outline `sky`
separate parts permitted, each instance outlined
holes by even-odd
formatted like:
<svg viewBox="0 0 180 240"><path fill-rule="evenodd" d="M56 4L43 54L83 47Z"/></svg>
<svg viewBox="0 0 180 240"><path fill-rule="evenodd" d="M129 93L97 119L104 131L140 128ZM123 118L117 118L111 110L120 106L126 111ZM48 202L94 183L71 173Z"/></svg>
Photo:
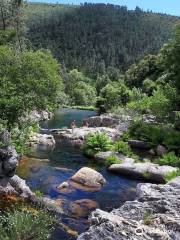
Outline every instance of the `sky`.
<svg viewBox="0 0 180 240"><path fill-rule="evenodd" d="M165 13L173 15L180 16L180 0L30 0L28 1L35 2L41 2L56 3L58 2L64 4L73 4L77 5L84 2L99 3L110 3L118 5L125 5L129 8L127 9L135 9L136 6L138 6L144 10L153 10L154 12L158 12Z"/></svg>

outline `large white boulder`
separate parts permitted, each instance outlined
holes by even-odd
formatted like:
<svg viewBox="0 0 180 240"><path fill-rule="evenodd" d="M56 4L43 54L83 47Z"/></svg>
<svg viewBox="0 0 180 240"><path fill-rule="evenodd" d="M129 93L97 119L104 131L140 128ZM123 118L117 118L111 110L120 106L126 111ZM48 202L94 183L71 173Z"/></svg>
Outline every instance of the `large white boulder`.
<svg viewBox="0 0 180 240"><path fill-rule="evenodd" d="M61 192L62 193L70 193L78 189L81 190L89 192L94 192L98 191L106 184L106 180L105 179L100 173L93 169L87 167L83 167L76 173L66 182L64 182L58 186L57 187L57 191Z"/></svg>
<svg viewBox="0 0 180 240"><path fill-rule="evenodd" d="M125 175L131 178L134 178L139 179L139 178L152 182L161 183L165 183L167 175L171 174L177 171L178 169L174 167L168 166L160 166L157 164L152 163L148 162L144 162L146 163L137 163L129 164L125 163L119 164L114 164L110 166L108 170L111 172L116 173L123 175Z"/></svg>

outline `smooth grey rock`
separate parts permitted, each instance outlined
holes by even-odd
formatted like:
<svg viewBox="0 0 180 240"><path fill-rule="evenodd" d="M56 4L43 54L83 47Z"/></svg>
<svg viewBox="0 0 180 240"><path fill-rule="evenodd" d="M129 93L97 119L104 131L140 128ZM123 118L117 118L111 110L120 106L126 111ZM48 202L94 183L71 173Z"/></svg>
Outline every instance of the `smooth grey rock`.
<svg viewBox="0 0 180 240"><path fill-rule="evenodd" d="M65 188L69 187L69 186L68 182L64 182L62 183L57 187L58 189Z"/></svg>
<svg viewBox="0 0 180 240"><path fill-rule="evenodd" d="M18 161L19 157L15 149L11 147L0 148L0 176L1 178L6 177L10 177L14 175L16 168L18 164Z"/></svg>
<svg viewBox="0 0 180 240"><path fill-rule="evenodd" d="M146 163L142 163L126 164L127 163L119 164L114 164L110 166L108 170L111 172L120 174L125 175L131 178L149 180L147 181L158 183L165 183L167 174L169 174L178 170L177 168L169 166L160 166L157 164L152 163L148 162L144 162Z"/></svg>
<svg viewBox="0 0 180 240"><path fill-rule="evenodd" d="M94 159L98 162L102 162L103 163L108 157L116 155L115 154L115 153L111 151L106 151L108 152L97 152L99 153L95 154Z"/></svg>
<svg viewBox="0 0 180 240"><path fill-rule="evenodd" d="M180 188L180 176L177 177L169 182L168 184L174 187L179 188Z"/></svg>
<svg viewBox="0 0 180 240"><path fill-rule="evenodd" d="M26 118L26 120L32 121L33 122L37 122L49 120L52 116L52 113L46 110L39 111L35 110L31 112Z"/></svg>
<svg viewBox="0 0 180 240"><path fill-rule="evenodd" d="M77 173L71 177L71 181L73 181L80 184L84 185L88 187L99 187L97 188L104 186L106 184L106 180L104 178L100 173L93 169L86 167L82 167Z"/></svg>
<svg viewBox="0 0 180 240"><path fill-rule="evenodd" d="M31 147L36 147L34 148L42 146L49 148L54 148L55 146L55 140L53 136L53 135L48 134L44 134L34 133L30 138L28 144Z"/></svg>
<svg viewBox="0 0 180 240"><path fill-rule="evenodd" d="M16 195L20 195L24 197L28 197L33 195L33 194L27 185L26 185L24 180L15 175L16 168L18 164L18 161L19 157L15 149L9 146L10 147L7 147L0 149L0 196L5 195L10 195L14 194Z"/></svg>
<svg viewBox="0 0 180 240"><path fill-rule="evenodd" d="M120 161L120 162L128 164L131 164L135 162L135 160L131 158L127 157L122 154L116 152L108 151L106 152L100 152L96 154L95 153L94 159L98 161L99 162L103 162L101 163L105 162L108 157L113 156L117 157Z"/></svg>
<svg viewBox="0 0 180 240"><path fill-rule="evenodd" d="M106 181L104 177L98 172L93 169L87 167L83 167L78 171L69 179L65 182L56 187L57 192L65 194L68 194L73 192L77 190L80 190L88 192L96 192L100 190L106 183Z"/></svg>
<svg viewBox="0 0 180 240"><path fill-rule="evenodd" d="M144 141L136 140L129 140L128 143L131 147L135 148L139 148L147 150L150 149L149 143Z"/></svg>
<svg viewBox="0 0 180 240"><path fill-rule="evenodd" d="M148 152L150 155L155 156L156 154L155 150L154 149L150 149Z"/></svg>
<svg viewBox="0 0 180 240"><path fill-rule="evenodd" d="M34 195L30 189L26 184L25 180L22 179L16 175L12 176L14 177L8 179L8 181L10 184L18 194L19 195L25 198L30 198L28 197L34 196Z"/></svg>
<svg viewBox="0 0 180 240"><path fill-rule="evenodd" d="M115 128L119 131L123 132L127 131L127 130L129 126L129 122L130 124L131 118L128 116L125 117L121 116L114 116L110 114L103 114L103 115L91 117L85 120L88 122L88 123L90 127L104 127Z"/></svg>
<svg viewBox="0 0 180 240"><path fill-rule="evenodd" d="M163 146L162 145L158 145L156 149L156 153L158 156L162 156L167 153L167 149Z"/></svg>
<svg viewBox="0 0 180 240"><path fill-rule="evenodd" d="M120 132L116 129L109 128L105 127L97 127L93 128L89 127L89 128L82 127L80 128L76 128L72 130L73 129L56 129L50 130L50 133L60 138L65 139L72 141L77 142L77 140L79 140L83 141L86 137L87 135L97 133L104 133L108 135L111 140L116 140L122 136L122 133Z"/></svg>
<svg viewBox="0 0 180 240"><path fill-rule="evenodd" d="M0 135L0 143L1 141L3 145L7 147L8 146L10 145L11 139L11 133L10 135L9 131L5 130L1 132Z"/></svg>
<svg viewBox="0 0 180 240"><path fill-rule="evenodd" d="M78 240L102 240L106 239L111 240L145 240L143 239L152 240L180 240L180 187L173 187L169 185L141 184L137 185L137 199L134 201L127 201L124 205L117 209L116 209L109 213L98 209L92 213L89 219L91 225L90 229L86 232L81 234L78 238Z"/></svg>

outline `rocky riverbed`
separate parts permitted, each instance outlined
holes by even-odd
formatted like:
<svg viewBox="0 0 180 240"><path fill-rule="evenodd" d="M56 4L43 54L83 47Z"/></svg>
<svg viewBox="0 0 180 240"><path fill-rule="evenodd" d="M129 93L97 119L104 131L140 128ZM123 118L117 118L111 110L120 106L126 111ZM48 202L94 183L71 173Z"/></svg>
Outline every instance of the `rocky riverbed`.
<svg viewBox="0 0 180 240"><path fill-rule="evenodd" d="M89 230L78 237L79 240L95 240L108 239L123 240L128 239L133 240L138 239L179 240L180 220L180 177L168 184L164 185L157 185L148 183L138 184L136 194L137 197L135 201L128 201L122 206L125 200L134 200L135 191L132 192L133 197L123 198L124 194L123 186L128 181L126 190L130 192L130 188L129 184L135 187L138 183L131 183L131 180L125 180L122 176L145 180L149 182L165 183L167 174L175 172L178 169L167 166L160 166L156 164L148 162L137 163L134 159L126 157L121 154L112 152L101 152L95 155L94 160L98 163L102 163L108 157L114 155L122 162L118 164L111 165L108 170L100 170L95 171L91 165L87 166L87 160L84 155L81 163L79 159L80 157L74 148L74 157L70 163L72 153L65 157L66 165L61 165L62 156L58 154L68 154L64 152L64 145L61 146L62 142L67 140L75 145L81 145L88 134L97 132L100 133L105 133L114 141L120 138L127 129L131 119L122 120L111 116L104 115L92 117L87 120L90 126L89 128L63 129L42 129L41 132L33 135L30 140L30 144L37 152L39 147L44 147L43 151L48 149L50 155L45 155L46 159L53 154L57 155L56 162L60 161L57 167L51 165L49 159L39 160L46 163L42 167L40 163L30 167L31 174L36 175L35 184L44 177L46 181L43 184L44 187L50 180L50 190L46 191L46 196L39 201L23 180L14 174L16 168L18 164L18 157L16 152L11 148L6 148L1 151L0 186L0 195L13 194L23 197L28 198L36 204L40 204L46 208L62 217L62 225L64 217L70 221L65 227L71 226L71 221L80 227L72 227L76 234L83 232L87 229L87 218L92 211L89 220L91 225ZM115 201L114 198L118 200L119 204L109 208L103 208L101 203L108 200L108 206ZM141 146L149 151L149 147L146 143L137 141L132 141L128 144ZM78 168L73 169L66 169L69 165L73 168L74 162L72 161L77 161ZM68 144L68 151L72 151L73 147ZM86 222L83 227L84 231L80 230L82 226L82 221ZM120 207L110 212L108 211L119 206ZM156 149L162 152L162 148ZM49 175L53 172L54 176ZM105 209L103 211L97 208ZM116 181L112 181L116 177Z"/></svg>
<svg viewBox="0 0 180 240"><path fill-rule="evenodd" d="M147 183L143 184L139 184L137 187L137 197L135 201L127 202L120 208L116 209L109 213L98 209L92 213L89 219L91 226L89 230L78 237L78 240L102 240L106 239L111 240L136 240L134 239L143 240L145 239L150 240L156 240L154 239L163 240L180 240L180 176L173 181L168 184L164 185L156 185Z"/></svg>

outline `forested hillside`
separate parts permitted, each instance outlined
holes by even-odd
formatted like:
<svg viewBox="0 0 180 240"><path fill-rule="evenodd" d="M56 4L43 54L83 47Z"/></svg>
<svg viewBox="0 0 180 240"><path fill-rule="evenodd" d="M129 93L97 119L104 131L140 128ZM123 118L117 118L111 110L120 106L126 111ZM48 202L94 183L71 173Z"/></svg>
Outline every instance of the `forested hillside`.
<svg viewBox="0 0 180 240"><path fill-rule="evenodd" d="M28 33L28 38L31 42L34 48L47 48L51 50L56 58L65 63L66 67L70 69L76 68L92 77L96 77L98 73L102 75L107 71L109 67L113 67L124 70L133 63L148 54L156 54L162 46L171 36L173 28L179 20L179 18L167 15L157 14L150 12L144 12L137 7L134 11L130 11L125 7L101 4L86 4L79 6L65 5L29 4L26 9L27 13Z"/></svg>

